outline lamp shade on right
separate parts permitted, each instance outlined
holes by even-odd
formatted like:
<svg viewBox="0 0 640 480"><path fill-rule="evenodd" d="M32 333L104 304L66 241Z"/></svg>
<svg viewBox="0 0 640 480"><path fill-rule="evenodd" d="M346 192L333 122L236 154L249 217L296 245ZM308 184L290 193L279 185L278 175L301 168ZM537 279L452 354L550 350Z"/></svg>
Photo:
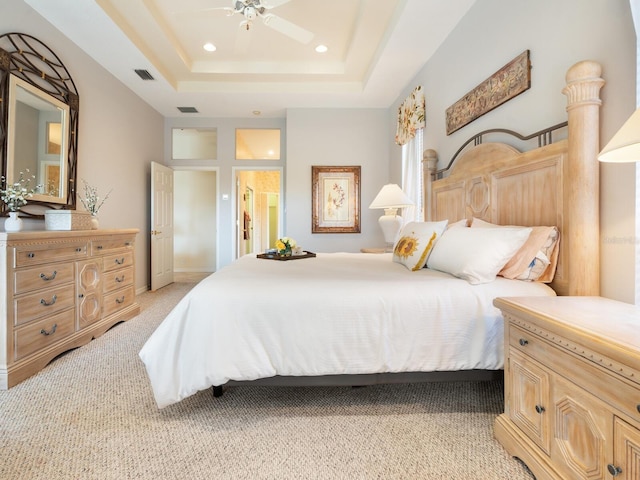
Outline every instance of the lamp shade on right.
<svg viewBox="0 0 640 480"><path fill-rule="evenodd" d="M602 162L610 162L614 163L633 162L640 161L640 109L637 109L612 138L598 156L598 160Z"/></svg>

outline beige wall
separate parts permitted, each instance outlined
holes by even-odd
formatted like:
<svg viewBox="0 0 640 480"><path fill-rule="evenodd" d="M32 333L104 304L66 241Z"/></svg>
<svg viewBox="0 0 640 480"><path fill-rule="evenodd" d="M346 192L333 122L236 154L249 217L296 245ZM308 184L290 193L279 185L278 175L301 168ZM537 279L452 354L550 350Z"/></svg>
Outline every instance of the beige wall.
<svg viewBox="0 0 640 480"><path fill-rule="evenodd" d="M376 220L384 213L380 210L370 210L368 206L380 189L389 180L388 139L394 134L388 130L388 111L383 109L340 110L326 109L294 109L287 112L287 149L285 234L295 239L305 250L331 252L341 251L357 252L363 247L384 246L384 238ZM361 233L335 234L330 233L312 234L312 206L311 202L312 186L311 170L312 165L323 166L361 166Z"/></svg>
<svg viewBox="0 0 640 480"><path fill-rule="evenodd" d="M97 188L100 195L114 189L99 215L101 228L136 228L140 230L137 240L135 253L137 273L136 286L138 291L146 289L149 283L149 244L148 233L150 221L149 186L150 162L163 160L163 118L90 58L77 46L20 0L3 0L0 10L0 33L19 32L33 35L54 51L61 59L70 72L79 92L80 102L78 152L78 183L83 179Z"/></svg>
<svg viewBox="0 0 640 480"><path fill-rule="evenodd" d="M607 142L635 108L636 42L628 0L478 0L436 53L412 82L405 86L403 93L396 101L397 106L417 84L422 84L426 93L427 121L424 146L438 151L441 167L446 164L459 145L479 131L497 127L510 128L526 135L566 120L566 97L561 93L567 69L578 61L588 59L598 61L602 66L606 84L602 91L603 105L601 112L601 146ZM601 164L601 293L605 296L633 303L635 294L635 241L624 241L635 238L635 166ZM532 68L530 89L449 136L445 134L445 109L525 49L530 49ZM400 150L392 148L392 166L400 157Z"/></svg>

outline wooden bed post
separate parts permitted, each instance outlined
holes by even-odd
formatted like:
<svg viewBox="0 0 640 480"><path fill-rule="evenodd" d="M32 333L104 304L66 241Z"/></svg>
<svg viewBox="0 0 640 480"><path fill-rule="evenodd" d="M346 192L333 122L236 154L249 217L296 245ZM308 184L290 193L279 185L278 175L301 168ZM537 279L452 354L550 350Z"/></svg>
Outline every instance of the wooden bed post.
<svg viewBox="0 0 640 480"><path fill-rule="evenodd" d="M601 77L601 65L592 61L582 61L571 67L566 74L567 84L561 92L567 96L568 128L568 159L564 170L569 186L563 193L566 211L566 231L562 233L562 241L566 242L572 258L568 266L569 289L567 295L600 295L600 272L599 245L600 241L599 220L599 164L597 160L599 149L599 111L601 103L599 92L605 82Z"/></svg>
<svg viewBox="0 0 640 480"><path fill-rule="evenodd" d="M423 205L424 211L424 216L426 221L431 221L432 217L432 183L434 179L433 177L437 169L437 154L435 150L432 149L428 149L423 152L423 157L422 164L423 170L422 174L423 178L423 199L425 199L425 205Z"/></svg>

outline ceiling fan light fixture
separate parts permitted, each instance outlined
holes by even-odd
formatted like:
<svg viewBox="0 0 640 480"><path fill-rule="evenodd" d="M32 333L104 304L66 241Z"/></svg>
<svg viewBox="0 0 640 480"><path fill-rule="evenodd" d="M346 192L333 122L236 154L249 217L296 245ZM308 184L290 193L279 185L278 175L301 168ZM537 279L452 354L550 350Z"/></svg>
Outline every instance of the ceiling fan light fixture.
<svg viewBox="0 0 640 480"><path fill-rule="evenodd" d="M246 6L243 11L243 13L244 17L248 20L253 20L256 18L257 12L256 14L256 9L252 6Z"/></svg>

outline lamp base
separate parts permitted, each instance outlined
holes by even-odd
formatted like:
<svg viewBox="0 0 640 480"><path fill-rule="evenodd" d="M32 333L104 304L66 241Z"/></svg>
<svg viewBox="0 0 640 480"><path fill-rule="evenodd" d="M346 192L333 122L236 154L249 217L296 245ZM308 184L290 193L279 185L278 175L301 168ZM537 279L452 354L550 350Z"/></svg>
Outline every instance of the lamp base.
<svg viewBox="0 0 640 480"><path fill-rule="evenodd" d="M397 214L397 208L387 208L384 215L379 218L379 225L382 230L386 244L392 250L403 223L403 218Z"/></svg>

